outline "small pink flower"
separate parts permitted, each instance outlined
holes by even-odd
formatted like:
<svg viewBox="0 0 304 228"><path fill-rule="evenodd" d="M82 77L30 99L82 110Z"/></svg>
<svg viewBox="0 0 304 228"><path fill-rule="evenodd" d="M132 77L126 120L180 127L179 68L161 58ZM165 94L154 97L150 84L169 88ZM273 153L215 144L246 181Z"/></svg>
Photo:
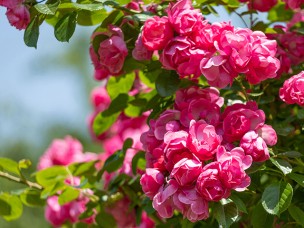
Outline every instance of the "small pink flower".
<svg viewBox="0 0 304 228"><path fill-rule="evenodd" d="M151 199L157 194L160 188L164 183L164 178L163 174L159 171L155 169L151 168L147 168L146 171L146 173L141 177L140 182L140 183L145 194Z"/></svg>
<svg viewBox="0 0 304 228"><path fill-rule="evenodd" d="M143 44L142 40L142 36L140 34L139 36L135 43L135 47L132 52L132 54L133 58L139 61L150 60L152 58L153 52L153 51L148 50Z"/></svg>
<svg viewBox="0 0 304 228"><path fill-rule="evenodd" d="M173 31L167 17L161 17L155 16L146 20L141 34L142 38L143 45L150 51L159 50L163 49L170 39L172 39L173 35Z"/></svg>
<svg viewBox="0 0 304 228"><path fill-rule="evenodd" d="M192 222L196 222L200 220L204 220L208 218L209 217L209 213L208 202L199 195L194 187L186 187L188 188L183 188L178 190L173 196L173 200L174 204L181 213L183 214L184 218L186 218Z"/></svg>
<svg viewBox="0 0 304 228"><path fill-rule="evenodd" d="M191 185L196 182L197 178L200 174L202 170L202 165L200 161L198 160L184 158L175 164L173 169L171 172L171 176L177 181L180 186L187 186Z"/></svg>
<svg viewBox="0 0 304 228"><path fill-rule="evenodd" d="M7 9L6 15L8 19L10 24L20 30L25 29L28 25L30 22L30 14L28 9L25 5L21 4L19 4L15 6L15 7Z"/></svg>
<svg viewBox="0 0 304 228"><path fill-rule="evenodd" d="M277 4L278 1L276 0L270 0L266 1L260 0L238 0L241 2L248 2L248 8L251 9L257 10L262 12L266 12L268 11Z"/></svg>
<svg viewBox="0 0 304 228"><path fill-rule="evenodd" d="M240 140L243 136L245 134L250 130L254 130L263 125L265 121L265 115L263 111L258 109L255 102L247 102L247 105L239 104L235 104L231 106L228 106L223 114L223 123L224 139L228 141L228 142L232 142Z"/></svg>
<svg viewBox="0 0 304 228"><path fill-rule="evenodd" d="M284 87L280 88L280 98L285 102L288 104L297 104L301 106L304 106L304 71L303 71L298 74L293 76L285 81L283 86Z"/></svg>
<svg viewBox="0 0 304 228"><path fill-rule="evenodd" d="M166 111L162 113L155 123L155 128L154 132L155 136L158 140L162 140L164 139L164 135L169 131L178 131L180 128L179 120L180 118L180 112L177 110L166 110Z"/></svg>
<svg viewBox="0 0 304 228"><path fill-rule="evenodd" d="M291 9L296 9L301 7L301 6L304 2L304 0L283 0L283 2L285 2L287 6Z"/></svg>
<svg viewBox="0 0 304 228"><path fill-rule="evenodd" d="M249 131L243 136L240 142L240 145L244 150L246 154L246 155L250 155L255 162L261 162L265 161L269 159L269 153L268 148L264 140L254 131Z"/></svg>
<svg viewBox="0 0 304 228"><path fill-rule="evenodd" d="M111 100L107 91L105 87L101 86L93 89L91 93L91 102L96 110L97 108L99 112L103 111L108 108L109 104L110 104Z"/></svg>
<svg viewBox="0 0 304 228"><path fill-rule="evenodd" d="M230 194L230 189L226 187L224 182L221 179L221 174L222 170L221 165L219 162L213 162L203 167L203 168L202 172L198 178L196 185L196 189L198 192L205 200L210 201L218 201L224 198L228 198Z"/></svg>
<svg viewBox="0 0 304 228"><path fill-rule="evenodd" d="M189 132L189 136L187 141L187 145L190 150L199 158L202 160L208 160L213 158L213 156L216 152L217 147L220 145L222 139L221 138L216 132L214 126L210 125L209 125L203 121L198 121L192 120L190 123Z"/></svg>
<svg viewBox="0 0 304 228"><path fill-rule="evenodd" d="M274 146L277 142L277 135L274 129L270 125L264 124L263 126L257 129L257 132L260 137L265 141L267 145L272 146Z"/></svg>

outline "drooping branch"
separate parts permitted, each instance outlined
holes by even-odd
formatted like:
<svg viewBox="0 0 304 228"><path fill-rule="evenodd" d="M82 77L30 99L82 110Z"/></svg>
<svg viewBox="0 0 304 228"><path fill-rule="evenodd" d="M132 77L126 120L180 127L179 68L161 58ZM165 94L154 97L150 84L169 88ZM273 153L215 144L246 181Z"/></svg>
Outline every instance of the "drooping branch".
<svg viewBox="0 0 304 228"><path fill-rule="evenodd" d="M29 181L28 180L17 177L5 172L0 171L0 177L6 178L7 179L11 181L13 181L17 183L24 184L31 188L34 188L39 190L43 190L43 187L40 185L36 183Z"/></svg>

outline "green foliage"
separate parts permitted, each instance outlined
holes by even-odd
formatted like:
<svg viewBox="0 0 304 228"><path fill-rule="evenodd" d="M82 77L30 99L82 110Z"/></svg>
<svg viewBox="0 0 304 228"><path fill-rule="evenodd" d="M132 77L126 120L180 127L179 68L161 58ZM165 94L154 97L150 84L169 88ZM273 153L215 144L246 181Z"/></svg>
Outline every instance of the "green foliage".
<svg viewBox="0 0 304 228"><path fill-rule="evenodd" d="M64 42L68 42L72 36L74 32L76 27L77 13L78 12L72 12L72 13L64 15L57 23L55 26L55 31L54 29L55 36L58 41Z"/></svg>
<svg viewBox="0 0 304 228"><path fill-rule="evenodd" d="M17 219L22 215L23 207L23 206L18 196L7 194L9 193L1 193L0 196L0 214L5 220L9 221Z"/></svg>
<svg viewBox="0 0 304 228"><path fill-rule="evenodd" d="M37 44L39 36L39 17L37 16L35 16L31 21L30 23L26 29L24 35L24 40L25 44L29 47L33 47L37 48Z"/></svg>

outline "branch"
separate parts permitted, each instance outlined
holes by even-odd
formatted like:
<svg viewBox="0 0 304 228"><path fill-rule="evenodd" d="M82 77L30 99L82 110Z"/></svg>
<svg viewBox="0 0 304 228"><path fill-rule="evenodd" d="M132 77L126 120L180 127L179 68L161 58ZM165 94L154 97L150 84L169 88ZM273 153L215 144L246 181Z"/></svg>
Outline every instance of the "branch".
<svg viewBox="0 0 304 228"><path fill-rule="evenodd" d="M42 186L36 183L29 181L28 180L13 176L8 173L0 171L0 177L2 177L8 179L8 180L23 184L27 185L28 187L33 188L40 190L44 189L43 188Z"/></svg>

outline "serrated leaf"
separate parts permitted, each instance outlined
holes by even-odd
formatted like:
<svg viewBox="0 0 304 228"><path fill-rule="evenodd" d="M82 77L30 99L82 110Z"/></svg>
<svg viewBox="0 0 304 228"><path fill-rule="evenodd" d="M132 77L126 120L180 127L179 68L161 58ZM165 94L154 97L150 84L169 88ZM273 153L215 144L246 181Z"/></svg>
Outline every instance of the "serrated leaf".
<svg viewBox="0 0 304 228"><path fill-rule="evenodd" d="M303 187L304 187L304 175L293 173L291 173L287 175L288 177L295 181L300 185Z"/></svg>
<svg viewBox="0 0 304 228"><path fill-rule="evenodd" d="M246 205L244 203L236 194L231 194L231 196L229 198L234 202L237 207L239 211L241 211L245 213L247 213Z"/></svg>
<svg viewBox="0 0 304 228"><path fill-rule="evenodd" d="M262 197L262 204L265 210L270 214L279 215L288 208L289 205L291 201L293 194L293 190L292 186L288 183L276 183L269 185L264 191Z"/></svg>
<svg viewBox="0 0 304 228"><path fill-rule="evenodd" d="M68 42L74 33L76 26L77 16L77 12L73 12L65 15L59 20L55 26L55 28L54 33L57 40L63 42Z"/></svg>
<svg viewBox="0 0 304 228"><path fill-rule="evenodd" d="M165 97L173 95L179 87L180 79L178 75L177 75L175 71L171 71L163 70L162 72L157 78L155 84L156 82L156 89L160 96Z"/></svg>
<svg viewBox="0 0 304 228"><path fill-rule="evenodd" d="M236 206L234 203L230 203L223 205L219 203L218 203L214 205L214 215L220 226L224 227L228 227L239 219L238 211Z"/></svg>
<svg viewBox="0 0 304 228"><path fill-rule="evenodd" d="M304 222L304 212L298 207L294 205L290 205L288 209L288 211L292 217L298 224L303 226Z"/></svg>
<svg viewBox="0 0 304 228"><path fill-rule="evenodd" d="M284 160L275 158L270 158L270 160L276 167L282 171L284 175L286 175L292 172L292 167L290 163Z"/></svg>
<svg viewBox="0 0 304 228"><path fill-rule="evenodd" d="M79 189L75 189L75 188L68 186L70 187L68 187L59 195L58 199L58 203L61 205L63 205L76 199L77 199L80 193Z"/></svg>
<svg viewBox="0 0 304 228"><path fill-rule="evenodd" d="M40 207L45 205L45 200L41 199L40 196L40 192L36 190L32 189L28 189L24 191L20 196L21 201L27 206L32 207Z"/></svg>
<svg viewBox="0 0 304 228"><path fill-rule="evenodd" d="M21 176L21 174L19 168L19 164L15 161L12 160L8 158L0 158L0 168L4 170L5 171L15 174L19 176Z"/></svg>
<svg viewBox="0 0 304 228"><path fill-rule="evenodd" d="M119 94L124 94L128 93L131 89L133 85L135 78L135 74L133 73L129 73L131 74L126 74L121 76L115 77L110 77L107 84L107 90L110 97L112 99L116 98Z"/></svg>
<svg viewBox="0 0 304 228"><path fill-rule="evenodd" d="M60 1L59 1L52 4L38 4L34 5L35 9L40 13L46 15L55 15L55 14L60 3Z"/></svg>
<svg viewBox="0 0 304 228"><path fill-rule="evenodd" d="M37 44L39 36L39 18L37 14L31 21L27 27L24 33L24 40L25 44L29 47L33 47L37 48Z"/></svg>
<svg viewBox="0 0 304 228"><path fill-rule="evenodd" d="M9 193L1 193L0 196L0 214L6 221L10 221L18 219L22 214L23 210L23 206L18 196L7 194Z"/></svg>

